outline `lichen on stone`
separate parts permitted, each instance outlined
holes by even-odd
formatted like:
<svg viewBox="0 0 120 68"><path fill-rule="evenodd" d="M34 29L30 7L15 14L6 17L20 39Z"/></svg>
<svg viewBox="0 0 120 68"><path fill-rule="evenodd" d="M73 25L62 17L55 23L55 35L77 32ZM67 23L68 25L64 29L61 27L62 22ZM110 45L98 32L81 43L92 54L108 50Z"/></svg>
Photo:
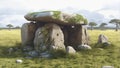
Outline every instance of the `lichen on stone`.
<svg viewBox="0 0 120 68"><path fill-rule="evenodd" d="M87 19L84 19L84 23L87 24L88 23Z"/></svg>
<svg viewBox="0 0 120 68"><path fill-rule="evenodd" d="M56 19L60 19L61 15L60 17L61 13L61 11L53 11L54 15L52 16Z"/></svg>
<svg viewBox="0 0 120 68"><path fill-rule="evenodd" d="M67 22L71 23L80 24L84 24L86 22L87 25L87 22L85 20L87 19L84 19L82 15L78 14L76 14L76 15L66 19ZM85 21L85 22L84 23L84 21Z"/></svg>
<svg viewBox="0 0 120 68"><path fill-rule="evenodd" d="M37 12L29 13L26 15L25 16L26 19L31 21L35 20L33 21L41 21L45 22L52 21L53 19L54 23L56 20L58 23L58 20L60 24L87 24L87 19L85 19L82 15L78 14L69 14L59 11L43 11L41 12Z"/></svg>

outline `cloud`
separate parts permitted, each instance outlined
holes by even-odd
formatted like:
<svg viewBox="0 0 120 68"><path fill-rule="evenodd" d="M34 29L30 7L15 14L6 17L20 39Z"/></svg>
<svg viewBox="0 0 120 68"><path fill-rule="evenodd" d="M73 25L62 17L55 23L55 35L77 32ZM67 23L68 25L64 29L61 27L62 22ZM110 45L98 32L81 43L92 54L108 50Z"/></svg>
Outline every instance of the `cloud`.
<svg viewBox="0 0 120 68"><path fill-rule="evenodd" d="M79 9L91 10L89 11L93 10L92 11L102 8L105 4L108 4L112 2L113 4L114 1L118 1L116 0L109 0L111 1L99 0L100 1L96 0L68 0L70 1L64 0L59 0L61 1L55 0L50 1L52 0L34 0L36 1L32 0L28 0L30 1L24 0L2 0L0 3L1 6L5 8L6 7L10 7L12 9L16 8L23 9L32 10L30 11L34 10L47 9L52 10L56 10L64 8L71 7Z"/></svg>
<svg viewBox="0 0 120 68"><path fill-rule="evenodd" d="M106 20L104 16L104 15L101 14L97 12L85 10L80 10L76 12L84 16L88 19L89 22L93 22L100 23L107 21Z"/></svg>
<svg viewBox="0 0 120 68"><path fill-rule="evenodd" d="M104 15L107 19L114 19L115 18L120 19L120 11L112 10L103 10L99 11L99 13Z"/></svg>
<svg viewBox="0 0 120 68"><path fill-rule="evenodd" d="M0 24L4 24L5 25L9 23L16 25L21 25L21 23L23 23L27 21L27 20L24 19L24 15L29 12L37 11L48 10L61 10L66 12L75 13L79 12L79 13L84 15L85 16L91 21L97 20L97 22L105 21L112 18L120 18L120 7L119 9L120 4L120 0L68 0L70 1L66 0L28 0L30 1L26 0L0 0ZM84 10L85 10L87 11L82 11ZM79 11L80 9L81 11Z"/></svg>
<svg viewBox="0 0 120 68"><path fill-rule="evenodd" d="M1 13L0 11L0 15L23 15L27 13L29 11L21 9L16 9L6 8L2 8L1 10L0 8Z"/></svg>
<svg viewBox="0 0 120 68"><path fill-rule="evenodd" d="M113 24L109 24L109 22L111 19L104 17L106 16L98 12L94 11L82 10L78 10L80 11L75 12L82 15L86 17L84 18L87 18L88 22L94 22L98 24L97 26L98 26L102 23L108 23L108 25L106 26L110 27L114 27L114 25ZM111 15L111 17L112 17L112 16Z"/></svg>
<svg viewBox="0 0 120 68"><path fill-rule="evenodd" d="M119 4L107 6L99 10L111 10L120 11L120 7L119 9L120 4L119 6L120 2Z"/></svg>
<svg viewBox="0 0 120 68"><path fill-rule="evenodd" d="M104 15L107 19L112 19L116 18L120 19L120 10L119 5L120 7L120 1L118 0L116 0L111 3L107 4L102 8L96 11L97 12Z"/></svg>
<svg viewBox="0 0 120 68"><path fill-rule="evenodd" d="M15 26L21 26L23 23L28 22L24 19L23 15L3 15L4 17L5 18L1 20L0 23L1 24L5 27L7 24L11 24Z"/></svg>

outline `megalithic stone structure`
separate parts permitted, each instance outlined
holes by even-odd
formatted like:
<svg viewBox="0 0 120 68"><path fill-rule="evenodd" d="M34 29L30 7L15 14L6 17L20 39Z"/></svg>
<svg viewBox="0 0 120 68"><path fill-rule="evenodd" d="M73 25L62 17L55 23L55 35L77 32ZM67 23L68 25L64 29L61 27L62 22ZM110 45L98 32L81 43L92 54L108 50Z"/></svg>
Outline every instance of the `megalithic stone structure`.
<svg viewBox="0 0 120 68"><path fill-rule="evenodd" d="M36 51L40 51L39 52L53 49L54 50L64 49L68 46L72 46L76 51L78 47L78 46L82 44L89 44L89 36L87 32L87 28L85 26L87 23L87 19L85 19L82 15L76 14L67 14L60 11L45 11L43 12L37 12L29 13L24 16L26 20L33 22L34 20L34 23L27 23L23 24L22 28L21 29L22 45L30 45L34 47Z"/></svg>

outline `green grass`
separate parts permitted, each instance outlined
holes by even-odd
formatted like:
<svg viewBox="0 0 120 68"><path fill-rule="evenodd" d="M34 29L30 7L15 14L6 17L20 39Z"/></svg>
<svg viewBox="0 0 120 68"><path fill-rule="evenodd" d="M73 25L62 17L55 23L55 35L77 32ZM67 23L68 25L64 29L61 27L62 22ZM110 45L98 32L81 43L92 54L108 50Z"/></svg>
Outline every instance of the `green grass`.
<svg viewBox="0 0 120 68"><path fill-rule="evenodd" d="M77 54L73 55L68 55L64 54L61 56L58 54L56 54L56 56L50 59L38 58L28 59L24 58L24 54L22 52L20 48L21 48L21 41L20 34L20 30L10 30L12 31L6 30L0 30L0 68L101 68L103 66L110 65L115 67L116 68L120 68L120 37L120 31L118 32L113 31L115 30L103 30L105 31L98 30L88 31L90 36L90 41L91 39L90 47L91 45L93 49L92 50L84 51L79 51ZM103 34L107 36L112 44L110 47L105 48L102 50L99 49L94 47L95 43L96 44L99 34ZM7 50L11 47L17 47L18 49L18 50L9 55ZM22 59L23 61L23 63L19 64L15 63L16 58L17 59Z"/></svg>

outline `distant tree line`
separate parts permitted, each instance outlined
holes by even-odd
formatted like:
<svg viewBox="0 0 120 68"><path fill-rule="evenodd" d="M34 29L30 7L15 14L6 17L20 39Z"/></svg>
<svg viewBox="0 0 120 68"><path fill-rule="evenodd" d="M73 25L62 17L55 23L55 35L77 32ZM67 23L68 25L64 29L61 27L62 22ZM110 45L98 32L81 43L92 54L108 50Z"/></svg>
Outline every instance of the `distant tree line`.
<svg viewBox="0 0 120 68"><path fill-rule="evenodd" d="M117 32L120 26L120 19L112 19L112 21L111 19L109 23L115 24L116 26L116 30Z"/></svg>
<svg viewBox="0 0 120 68"><path fill-rule="evenodd" d="M118 31L120 27L120 19L112 19L108 22L115 25L116 27L115 26L115 31ZM9 30L14 29L20 29L22 27L18 26L14 27L12 24L9 24L5 26L8 27ZM94 22L89 22L89 24L88 25L90 26L91 32L95 27L95 26L99 25L98 24ZM105 23L101 23L98 28L102 30L103 30L107 27L104 27L109 24Z"/></svg>
<svg viewBox="0 0 120 68"><path fill-rule="evenodd" d="M118 30L120 27L120 19L113 19L109 21L109 23L114 24L116 25L115 30L115 31L119 31ZM89 22L89 24L88 25L90 26L91 32L96 25L97 27L97 23L93 22ZM104 30L106 25L108 24L106 23L102 23L99 25L99 29Z"/></svg>
<svg viewBox="0 0 120 68"><path fill-rule="evenodd" d="M11 28L15 28L18 29L22 27L18 26L14 27L12 24L8 24L8 25L5 26L8 27L9 31Z"/></svg>
<svg viewBox="0 0 120 68"><path fill-rule="evenodd" d="M11 24L7 24L6 27L4 27L0 26L0 30L5 29L11 30L12 29L20 29L22 27L18 26L14 26Z"/></svg>

